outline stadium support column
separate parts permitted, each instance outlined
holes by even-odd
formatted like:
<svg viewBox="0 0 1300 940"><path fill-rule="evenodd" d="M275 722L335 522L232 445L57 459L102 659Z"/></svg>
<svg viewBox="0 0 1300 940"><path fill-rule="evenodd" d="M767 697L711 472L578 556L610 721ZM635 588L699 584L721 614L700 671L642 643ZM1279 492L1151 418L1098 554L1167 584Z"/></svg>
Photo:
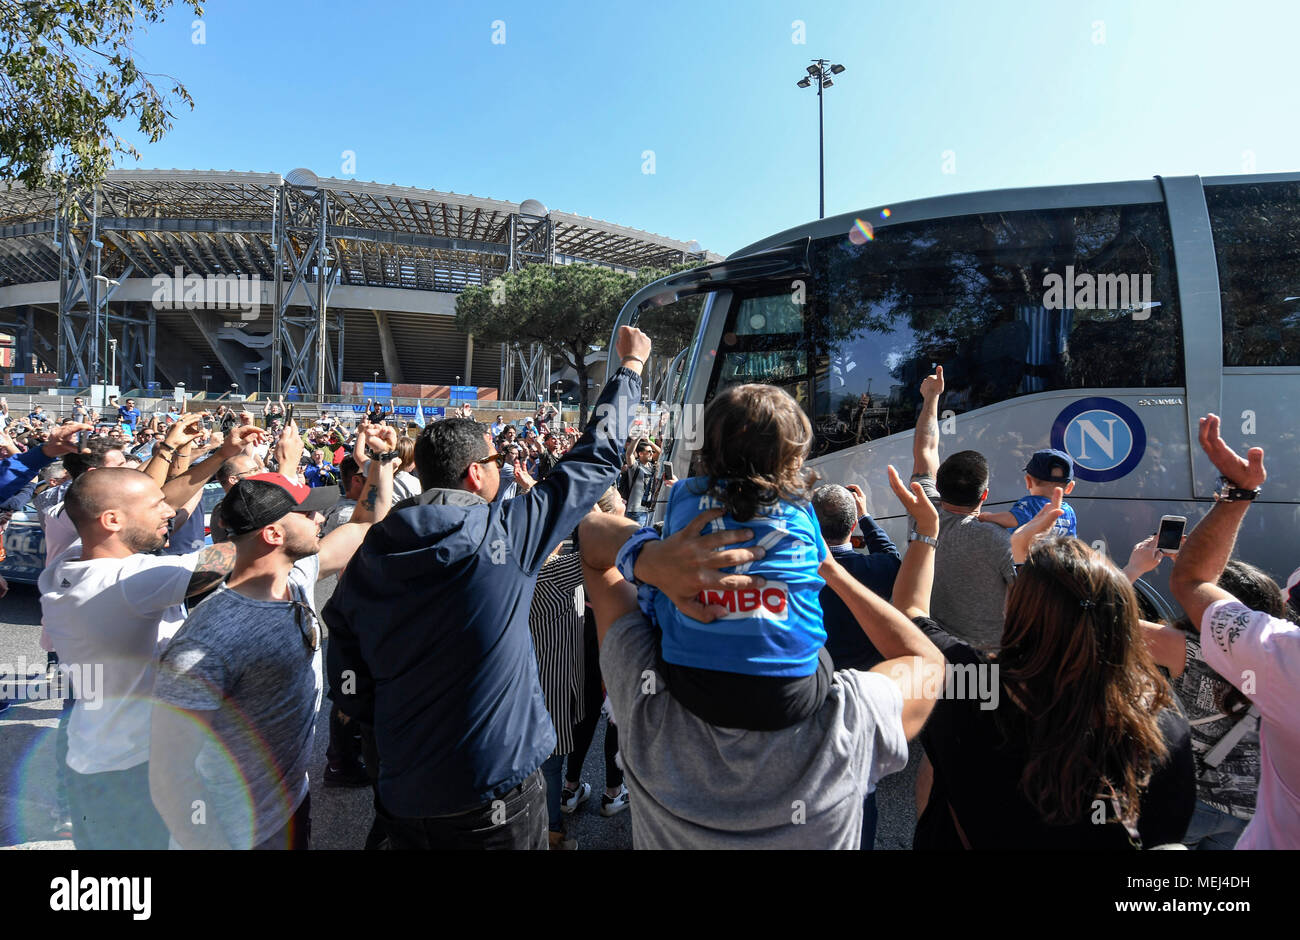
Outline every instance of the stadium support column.
<svg viewBox="0 0 1300 940"><path fill-rule="evenodd" d="M298 186L282 183L276 209L274 252L275 305L273 326L271 392L277 395L294 386L304 395L336 394L342 363L331 356L331 333L334 339L333 348L341 352L342 316L329 314L328 301L338 270L338 261L329 248L329 192L323 188ZM296 297L306 301L295 306Z"/></svg>
<svg viewBox="0 0 1300 940"><path fill-rule="evenodd" d="M474 342L472 334L468 334L466 340L466 344L464 368L463 374L466 385L475 385L472 376L472 372L474 349Z"/></svg>
<svg viewBox="0 0 1300 940"><path fill-rule="evenodd" d="M98 251L94 245L95 211L94 203L88 208L76 194L67 192L57 208L59 259L59 298L57 322L57 368L60 383L65 386L89 386L95 381L98 346L94 322L94 296L92 279L98 268Z"/></svg>

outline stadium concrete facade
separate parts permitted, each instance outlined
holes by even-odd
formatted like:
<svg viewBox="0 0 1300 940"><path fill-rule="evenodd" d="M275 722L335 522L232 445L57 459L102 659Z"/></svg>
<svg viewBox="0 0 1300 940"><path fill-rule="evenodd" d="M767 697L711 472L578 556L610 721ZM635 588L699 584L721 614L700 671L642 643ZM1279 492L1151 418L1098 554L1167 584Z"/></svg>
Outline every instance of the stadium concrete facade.
<svg viewBox="0 0 1300 940"><path fill-rule="evenodd" d="M65 386L87 386L106 375L125 388L174 387L278 391L294 388L304 395L337 394L344 383L373 381L497 387L501 398L530 397L554 379L540 350L476 342L454 328L455 299L458 292L530 263L593 263L624 270L721 259L691 243L546 208L534 199L521 204L371 182L317 177L305 169L286 174L179 170L112 170L96 192L68 195L16 187L0 193L0 331L15 336L15 371L49 371Z"/></svg>

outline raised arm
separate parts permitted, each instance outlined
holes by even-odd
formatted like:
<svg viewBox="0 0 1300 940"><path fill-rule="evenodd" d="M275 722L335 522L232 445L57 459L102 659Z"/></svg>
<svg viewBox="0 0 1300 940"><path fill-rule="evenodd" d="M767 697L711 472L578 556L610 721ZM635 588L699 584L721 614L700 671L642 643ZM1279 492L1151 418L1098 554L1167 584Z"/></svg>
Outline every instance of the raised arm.
<svg viewBox="0 0 1300 940"><path fill-rule="evenodd" d="M602 391L593 413L594 417L578 442L547 476L524 495L501 504L501 517L515 562L527 573L536 572L554 545L569 535L618 475L621 442L626 439L628 426L641 394L641 370L650 349L650 339L638 329L625 326L620 328L615 347L622 366Z"/></svg>
<svg viewBox="0 0 1300 940"><path fill-rule="evenodd" d="M321 579L343 570L360 546L371 525L384 519L392 503L393 476L397 465L396 460L383 461L372 457L368 461L366 479L361 496L349 522L340 526L321 540L319 558ZM365 435L360 435L358 448L363 454L368 449L372 454L390 453L397 449L397 430L385 425L368 426Z"/></svg>
<svg viewBox="0 0 1300 940"><path fill-rule="evenodd" d="M162 488L168 504L175 508L182 506L216 474L221 464L226 460L239 454L247 443L261 441L265 433L262 429L254 427L236 427L227 435L222 444L211 457L193 465L183 474L167 482Z"/></svg>
<svg viewBox="0 0 1300 940"><path fill-rule="evenodd" d="M937 472L939 465L939 442L938 401L944 389L943 367L939 366L934 374L926 377L921 384L921 392L923 400L921 412L914 432L913 453L914 460L912 474L934 476Z"/></svg>
<svg viewBox="0 0 1300 940"><path fill-rule="evenodd" d="M911 542L895 580L892 600L893 606L899 610L910 620L917 617L928 617L933 583L935 546L918 539ZM888 474L890 486L904 508L915 521L917 534L937 540L939 533L938 513L919 482L912 482L909 490L902 482L895 468L889 465Z"/></svg>
<svg viewBox="0 0 1300 940"><path fill-rule="evenodd" d="M1188 536L1179 553L1170 576L1170 590L1195 626L1200 627L1206 609L1217 600L1231 599L1232 595L1218 586L1217 582L1232 554L1239 529L1250 505L1250 500L1219 501ZM1263 462L1264 451L1260 448L1251 448L1243 460L1220 437L1220 418L1211 414L1200 419L1199 439L1203 449L1224 478L1239 489L1258 490L1267 477Z"/></svg>

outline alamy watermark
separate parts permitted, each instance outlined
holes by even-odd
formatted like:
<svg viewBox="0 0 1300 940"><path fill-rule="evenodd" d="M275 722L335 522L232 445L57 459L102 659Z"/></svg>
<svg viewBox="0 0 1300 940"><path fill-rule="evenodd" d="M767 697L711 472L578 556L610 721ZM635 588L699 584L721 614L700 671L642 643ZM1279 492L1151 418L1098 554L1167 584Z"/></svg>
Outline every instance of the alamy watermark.
<svg viewBox="0 0 1300 940"><path fill-rule="evenodd" d="M899 662L890 669L891 678L900 683L905 698L976 700L981 710L995 710L1001 698L997 663L956 663L946 662L942 665L930 663L919 657L912 657L911 666Z"/></svg>
<svg viewBox="0 0 1300 940"><path fill-rule="evenodd" d="M153 287L152 304L156 310L222 310L240 313L240 322L258 320L262 293L260 276L240 274L209 275L185 274L182 266L176 266L172 275L159 274L150 279Z"/></svg>
<svg viewBox="0 0 1300 940"><path fill-rule="evenodd" d="M0 663L0 699L27 701L68 698L74 695L84 708L95 711L101 707L104 682L104 667L102 663L86 664L62 663L47 677L47 665L39 662L30 662L24 657L19 657L15 663Z"/></svg>
<svg viewBox="0 0 1300 940"><path fill-rule="evenodd" d="M1064 275L1053 273L1045 275L1043 281L1044 292L1043 307L1048 310L1081 309L1120 310L1130 312L1133 320L1142 321L1150 318L1152 305L1152 274L1110 274L1098 275L1079 273L1071 265L1066 267Z"/></svg>
<svg viewBox="0 0 1300 940"><path fill-rule="evenodd" d="M683 443L689 450L697 450L703 446L703 420L704 406L697 404L671 404L650 416L661 423L660 427L667 428L672 438ZM595 409L593 429L596 436L611 436L622 440L621 428L635 428L638 417L642 417L639 403L603 403Z"/></svg>

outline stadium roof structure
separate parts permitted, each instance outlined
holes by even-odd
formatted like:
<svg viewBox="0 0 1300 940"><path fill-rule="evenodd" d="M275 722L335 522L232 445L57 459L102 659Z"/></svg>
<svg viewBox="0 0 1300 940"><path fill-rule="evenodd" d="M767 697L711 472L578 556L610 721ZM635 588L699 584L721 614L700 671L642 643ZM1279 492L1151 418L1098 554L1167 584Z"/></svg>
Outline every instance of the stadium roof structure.
<svg viewBox="0 0 1300 940"><path fill-rule="evenodd" d="M472 340L453 330L454 294L529 263L591 263L625 270L721 260L698 245L569 213L551 212L534 200L518 203L351 179L319 178L306 169L287 174L185 170L114 170L94 192L61 198L56 192L15 187L0 191L0 307L12 330L29 330L29 352L55 351L62 382L102 374L101 323L121 336L123 378L144 388L155 371L192 374L196 361L182 364L184 350L227 373L231 382L245 387L252 373L266 371L272 389L293 385L305 392L336 393L342 378L381 371L392 379L455 370L473 385L491 366L492 350L482 350L475 369ZM242 279L261 285L257 304L271 306L274 315L236 324L212 309L157 304L157 278ZM490 384L513 385L503 350ZM459 346L450 356L427 347L444 342Z"/></svg>

